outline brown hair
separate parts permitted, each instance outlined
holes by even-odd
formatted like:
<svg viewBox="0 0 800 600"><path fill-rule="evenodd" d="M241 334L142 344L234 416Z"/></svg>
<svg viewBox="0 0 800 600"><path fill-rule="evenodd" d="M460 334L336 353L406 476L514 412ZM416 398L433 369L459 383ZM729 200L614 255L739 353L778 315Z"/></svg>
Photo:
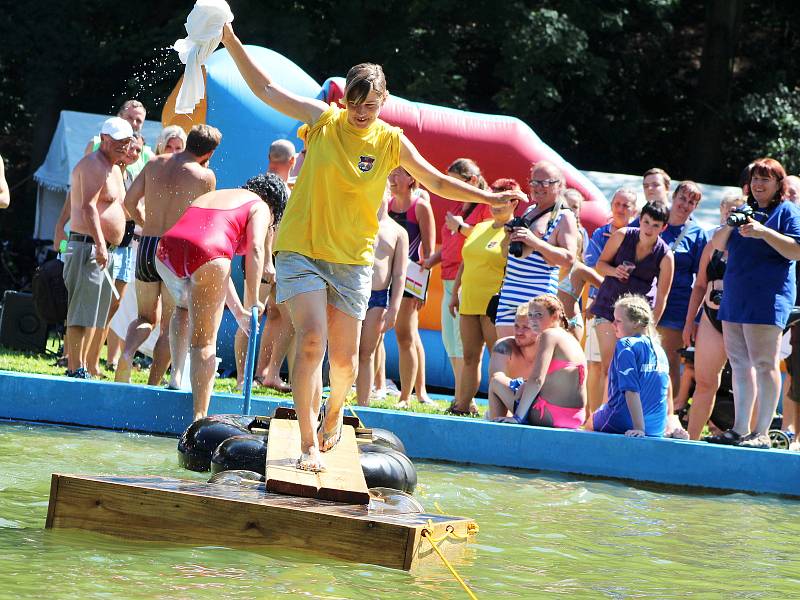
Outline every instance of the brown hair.
<svg viewBox="0 0 800 600"><path fill-rule="evenodd" d="M567 329L568 327L568 320L565 314L565 310L563 304L559 298L552 294L543 294L538 296L537 296L530 301L530 305L539 305L545 308L551 316L556 316L562 328Z"/></svg>
<svg viewBox="0 0 800 600"><path fill-rule="evenodd" d="M658 175L661 177L667 191L671 185L671 180L670 176L666 172L666 171L660 168L651 168L644 173L642 177L643 179L650 175Z"/></svg>
<svg viewBox="0 0 800 600"><path fill-rule="evenodd" d="M492 183L490 187L493 192L499 192L517 190L521 190L521 186L515 179L511 178L501 178L496 180Z"/></svg>
<svg viewBox="0 0 800 600"><path fill-rule="evenodd" d="M387 89L385 75L381 66L373 63L362 63L352 67L348 72L346 78L346 84L344 92L344 98L345 102L358 105L364 103L370 91L374 90L380 98L384 98L387 93Z"/></svg>
<svg viewBox="0 0 800 600"><path fill-rule="evenodd" d="M747 183L750 188L752 179L755 174L763 177L771 177L776 179L778 183L778 187L772 201L779 201L783 199L785 188L785 183L786 173L784 167L777 160L770 158L760 158L751 163L749 177ZM754 206L755 200L750 190L748 198Z"/></svg>
<svg viewBox="0 0 800 600"><path fill-rule="evenodd" d="M200 157L213 151L217 148L222 138L221 132L215 127L204 124L200 124L192 127L187 137L185 149L196 157Z"/></svg>
<svg viewBox="0 0 800 600"><path fill-rule="evenodd" d="M674 200L680 192L684 191L688 193L691 200L695 200L698 205L702 197L702 193L697 183L690 180L686 180L679 183L672 196Z"/></svg>

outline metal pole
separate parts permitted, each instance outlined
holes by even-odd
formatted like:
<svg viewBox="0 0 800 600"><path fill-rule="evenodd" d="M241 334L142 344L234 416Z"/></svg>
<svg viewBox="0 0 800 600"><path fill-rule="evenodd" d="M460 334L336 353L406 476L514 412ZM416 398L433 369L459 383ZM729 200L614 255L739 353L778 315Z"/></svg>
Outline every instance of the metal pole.
<svg viewBox="0 0 800 600"><path fill-rule="evenodd" d="M257 307L252 307L251 311L250 330L248 341L248 345L244 370L243 388L244 400L243 413L246 415L250 413L251 397L252 385L254 373L254 364L256 360L258 328L258 311Z"/></svg>

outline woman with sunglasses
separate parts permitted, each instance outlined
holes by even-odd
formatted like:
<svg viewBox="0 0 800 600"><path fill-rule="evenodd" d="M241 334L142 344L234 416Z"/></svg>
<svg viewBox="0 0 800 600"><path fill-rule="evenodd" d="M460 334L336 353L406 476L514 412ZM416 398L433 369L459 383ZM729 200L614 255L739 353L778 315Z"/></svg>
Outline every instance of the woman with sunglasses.
<svg viewBox="0 0 800 600"><path fill-rule="evenodd" d="M574 263L577 251L579 234L575 216L563 201L564 176L555 165L545 160L532 165L530 182L531 198L534 204L531 227L515 227L508 233L511 244L515 242L522 244L522 251L519 256L515 255L514 248L510 247L507 265L500 295L496 318L497 338L513 336L516 307L540 295L557 293L560 269L568 273Z"/></svg>

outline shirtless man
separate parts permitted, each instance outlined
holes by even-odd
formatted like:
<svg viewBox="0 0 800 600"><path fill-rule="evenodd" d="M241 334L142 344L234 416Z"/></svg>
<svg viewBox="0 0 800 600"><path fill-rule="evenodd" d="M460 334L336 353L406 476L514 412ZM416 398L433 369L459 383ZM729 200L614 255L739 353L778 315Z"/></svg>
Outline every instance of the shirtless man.
<svg viewBox="0 0 800 600"><path fill-rule="evenodd" d="M81 159L72 172L70 193L72 198L70 212L71 228L64 266L64 279L68 294L67 334L68 360L67 376L84 379L91 378L86 368L89 343L97 328L105 327L112 296L112 285L109 271L113 266L112 250L122 241L125 229L125 215L122 204L125 192L122 174L117 164L125 159L133 133L130 123L118 117L112 117L103 124L99 149Z"/></svg>
<svg viewBox="0 0 800 600"><path fill-rule="evenodd" d="M170 361L170 327L186 328L189 323L176 321L167 326L173 313L174 304L155 268L155 255L160 237L177 222L194 199L215 189L216 181L214 173L206 166L221 139L221 134L216 128L205 125L196 125L189 133L184 152L160 155L148 162L125 196L124 204L128 211L143 228L136 261L136 284L138 316L129 327L125 342L125 348L120 358L115 380L119 382L129 382L133 356L161 318L162 325L160 334L154 349L153 361L147 385L159 385ZM173 365L169 387L177 389L180 385L182 366Z"/></svg>
<svg viewBox="0 0 800 600"><path fill-rule="evenodd" d="M408 236L405 229L388 216L388 204L390 195L386 194L378 213L379 229L376 237L372 281L372 290L365 318L362 324L359 351L359 363L356 384L358 404L362 406L369 406L369 397L373 386L374 372L374 355L384 333L394 326L403 296L408 256Z"/></svg>
<svg viewBox="0 0 800 600"><path fill-rule="evenodd" d="M524 303L518 306L515 317L514 330L514 336L500 339L495 345L491 354L489 369L490 379L488 391L489 407L487 418L492 419L505 416L508 411L502 398L511 398L511 402L524 381L529 375L534 365L537 337L531 326L529 315L529 303Z"/></svg>

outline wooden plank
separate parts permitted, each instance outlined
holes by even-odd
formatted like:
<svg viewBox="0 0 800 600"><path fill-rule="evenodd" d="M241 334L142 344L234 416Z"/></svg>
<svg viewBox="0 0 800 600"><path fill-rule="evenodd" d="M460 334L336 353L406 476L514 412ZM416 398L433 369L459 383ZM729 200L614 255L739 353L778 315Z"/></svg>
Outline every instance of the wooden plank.
<svg viewBox="0 0 800 600"><path fill-rule="evenodd" d="M372 515L362 505L347 505L307 498L296 498L266 493L262 484L251 487L234 487L158 477L88 477L68 475L53 475L51 490L57 485L58 494L51 493L51 528L79 528L129 538L193 544L231 546L276 545L311 551L345 560L408 570L416 567L420 560L438 561L426 541L421 545L412 543L421 538L422 529L432 529L435 537L443 536L447 527L466 532L471 519L421 514L393 515ZM463 548L464 544L456 540L442 542L444 547Z"/></svg>
<svg viewBox="0 0 800 600"><path fill-rule="evenodd" d="M266 470L266 487L268 491L297 496L310 497L353 504L369 504L369 493L360 463L354 428L344 424L340 442L330 451L322 455L326 470L318 473L296 469L296 462L301 453L299 424L295 421L283 419L273 419L270 424L270 432L267 447Z"/></svg>
<svg viewBox="0 0 800 600"><path fill-rule="evenodd" d="M59 476L55 474L52 474L51 479L51 485L49 495L48 509L45 526L46 529L52 528L55 508L57 504Z"/></svg>

